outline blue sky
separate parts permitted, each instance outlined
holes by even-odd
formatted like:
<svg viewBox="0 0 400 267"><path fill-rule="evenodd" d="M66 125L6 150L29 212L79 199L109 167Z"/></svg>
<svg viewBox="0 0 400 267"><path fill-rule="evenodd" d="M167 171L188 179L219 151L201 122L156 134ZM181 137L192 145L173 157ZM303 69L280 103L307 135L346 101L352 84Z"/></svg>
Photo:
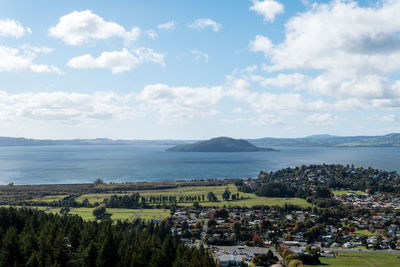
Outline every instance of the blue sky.
<svg viewBox="0 0 400 267"><path fill-rule="evenodd" d="M127 1L2 1L0 6L0 131L2 136L21 136L35 138L89 138L106 137L116 139L203 139L218 136L228 136L244 138L272 137L297 137L322 133L341 135L370 135L400 132L400 22L397 17L400 12L400 3L394 0L376 1L313 1L307 0L275 1L271 0L167 1Z"/></svg>

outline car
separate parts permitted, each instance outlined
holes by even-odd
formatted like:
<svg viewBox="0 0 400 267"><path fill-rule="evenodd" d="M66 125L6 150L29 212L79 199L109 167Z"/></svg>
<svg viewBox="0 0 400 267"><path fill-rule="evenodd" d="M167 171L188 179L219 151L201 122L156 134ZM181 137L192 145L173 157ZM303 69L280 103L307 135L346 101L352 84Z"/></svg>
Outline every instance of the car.
<svg viewBox="0 0 400 267"><path fill-rule="evenodd" d="M238 249L244 249L244 246L239 246Z"/></svg>

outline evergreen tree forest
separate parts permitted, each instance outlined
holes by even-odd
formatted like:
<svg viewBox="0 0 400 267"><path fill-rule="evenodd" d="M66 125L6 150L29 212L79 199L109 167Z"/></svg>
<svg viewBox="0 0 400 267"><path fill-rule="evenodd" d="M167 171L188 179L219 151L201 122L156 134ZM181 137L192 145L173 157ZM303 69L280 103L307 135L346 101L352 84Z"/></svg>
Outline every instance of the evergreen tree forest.
<svg viewBox="0 0 400 267"><path fill-rule="evenodd" d="M68 266L139 266L188 266L216 266L215 262L207 251L202 248L190 248L179 241L176 237L171 234L171 222L165 220L158 224L136 220L128 222L105 220L98 222L94 221L84 222L81 217L74 215L65 215L49 214L42 211L24 208L19 209L11 208L0 208L0 267L21 266L57 266L61 267Z"/></svg>

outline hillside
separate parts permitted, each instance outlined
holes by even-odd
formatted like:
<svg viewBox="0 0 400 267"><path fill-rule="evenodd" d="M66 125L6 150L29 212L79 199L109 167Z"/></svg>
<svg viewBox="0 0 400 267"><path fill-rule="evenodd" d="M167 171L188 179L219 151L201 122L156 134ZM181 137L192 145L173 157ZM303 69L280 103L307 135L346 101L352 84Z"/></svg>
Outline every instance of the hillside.
<svg viewBox="0 0 400 267"><path fill-rule="evenodd" d="M315 135L302 138L268 138L252 139L248 141L257 146L266 147L273 146L312 147L319 146L326 147L324 146L333 147L400 147L400 133L393 133L381 136L343 136L321 135Z"/></svg>
<svg viewBox="0 0 400 267"><path fill-rule="evenodd" d="M199 142L192 144L187 144L175 146L168 149L166 151L187 152L248 152L269 151L277 151L270 148L263 148L257 147L253 145L247 141L242 139L236 139L225 137L219 137L204 141Z"/></svg>

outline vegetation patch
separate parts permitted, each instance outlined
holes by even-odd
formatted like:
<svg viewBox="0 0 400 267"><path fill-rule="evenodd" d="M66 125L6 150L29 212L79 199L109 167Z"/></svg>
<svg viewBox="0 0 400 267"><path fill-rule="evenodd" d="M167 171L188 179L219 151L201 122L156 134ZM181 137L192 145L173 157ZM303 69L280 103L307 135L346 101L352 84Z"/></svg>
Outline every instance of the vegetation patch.
<svg viewBox="0 0 400 267"><path fill-rule="evenodd" d="M325 258L321 257L320 260L322 264L320 265L312 265L318 267L326 266L339 267L346 267L350 266L355 267L359 267L374 266L385 267L400 266L400 258L398 258L400 254L388 253L378 253L368 252L364 253L340 252L336 258Z"/></svg>

